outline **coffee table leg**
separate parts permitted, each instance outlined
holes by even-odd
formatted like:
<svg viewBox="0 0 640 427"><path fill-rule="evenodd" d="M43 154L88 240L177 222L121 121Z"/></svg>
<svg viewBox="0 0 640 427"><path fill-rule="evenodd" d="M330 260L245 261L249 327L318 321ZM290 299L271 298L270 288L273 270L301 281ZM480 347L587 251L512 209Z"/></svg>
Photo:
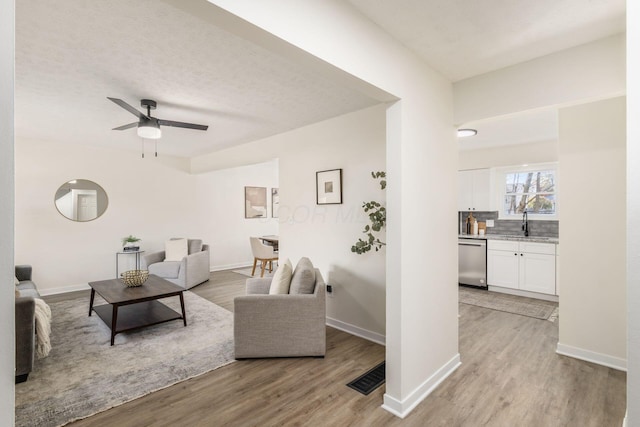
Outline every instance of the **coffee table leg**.
<svg viewBox="0 0 640 427"><path fill-rule="evenodd" d="M185 311L185 306L184 301L183 292L180 292L179 297L180 297L180 301L182 313L183 321L185 328L187 325L187 323Z"/></svg>
<svg viewBox="0 0 640 427"><path fill-rule="evenodd" d="M114 303L112 310L112 314L111 335L111 346L115 345L114 344L115 337L116 333L117 318L118 306Z"/></svg>
<svg viewBox="0 0 640 427"><path fill-rule="evenodd" d="M89 317L91 317L93 306L95 294L95 289L92 288L91 291L90 300L89 313Z"/></svg>

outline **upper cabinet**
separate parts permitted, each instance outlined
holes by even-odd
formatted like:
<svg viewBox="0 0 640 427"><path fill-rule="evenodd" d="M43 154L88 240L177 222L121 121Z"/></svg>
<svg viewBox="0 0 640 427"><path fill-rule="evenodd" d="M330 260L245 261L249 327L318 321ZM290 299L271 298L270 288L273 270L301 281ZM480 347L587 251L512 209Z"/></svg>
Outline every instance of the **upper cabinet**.
<svg viewBox="0 0 640 427"><path fill-rule="evenodd" d="M491 211L491 173L490 169L476 169L472 170L458 171L458 196L459 194L458 207L458 211Z"/></svg>

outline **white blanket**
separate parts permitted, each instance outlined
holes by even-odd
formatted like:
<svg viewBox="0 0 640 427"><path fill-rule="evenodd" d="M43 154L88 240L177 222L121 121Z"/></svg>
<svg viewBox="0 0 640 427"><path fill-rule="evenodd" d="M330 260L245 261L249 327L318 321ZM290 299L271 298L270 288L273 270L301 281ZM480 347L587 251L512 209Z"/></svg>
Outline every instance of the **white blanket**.
<svg viewBox="0 0 640 427"><path fill-rule="evenodd" d="M46 357L49 353L51 349L50 339L51 327L51 311L49 306L40 298L34 298L35 302L35 317L36 339L36 356L38 359Z"/></svg>

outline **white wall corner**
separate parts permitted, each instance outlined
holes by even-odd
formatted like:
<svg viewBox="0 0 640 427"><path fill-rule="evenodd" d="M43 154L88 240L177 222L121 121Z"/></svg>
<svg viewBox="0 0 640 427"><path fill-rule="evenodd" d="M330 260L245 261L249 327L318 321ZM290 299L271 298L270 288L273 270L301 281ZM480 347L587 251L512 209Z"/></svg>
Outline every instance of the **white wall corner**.
<svg viewBox="0 0 640 427"><path fill-rule="evenodd" d="M338 320L333 318L327 317L326 322L327 325L334 328L362 338L375 343L385 346L386 340L385 335L380 334L345 322Z"/></svg>
<svg viewBox="0 0 640 427"><path fill-rule="evenodd" d="M556 353L562 355L597 364L621 371L627 371L627 360L622 358L617 357L596 352L560 343L558 343Z"/></svg>
<svg viewBox="0 0 640 427"><path fill-rule="evenodd" d="M461 365L460 354L458 353L448 362L444 365L412 392L404 400L399 400L386 393L384 395L384 401L382 408L391 413L401 418L405 418L413 409L433 392L437 386L441 383L448 377Z"/></svg>

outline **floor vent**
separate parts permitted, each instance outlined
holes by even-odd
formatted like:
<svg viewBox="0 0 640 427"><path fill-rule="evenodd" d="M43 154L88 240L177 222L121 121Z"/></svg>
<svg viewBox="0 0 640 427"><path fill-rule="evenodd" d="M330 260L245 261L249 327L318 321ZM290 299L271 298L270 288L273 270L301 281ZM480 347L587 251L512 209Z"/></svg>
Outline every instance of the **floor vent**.
<svg viewBox="0 0 640 427"><path fill-rule="evenodd" d="M347 386L365 395L367 395L380 386L385 383L385 362L381 363L353 381L347 384Z"/></svg>

